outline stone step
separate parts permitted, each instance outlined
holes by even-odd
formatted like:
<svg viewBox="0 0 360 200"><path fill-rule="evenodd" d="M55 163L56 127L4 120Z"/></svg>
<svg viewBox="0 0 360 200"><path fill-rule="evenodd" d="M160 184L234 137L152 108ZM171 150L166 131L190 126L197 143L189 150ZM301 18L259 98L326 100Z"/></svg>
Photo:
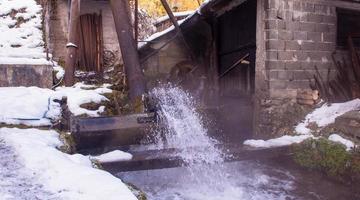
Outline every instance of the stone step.
<svg viewBox="0 0 360 200"><path fill-rule="evenodd" d="M10 64L0 64L0 87L13 87L26 86L24 87L36 86L42 88L51 88L53 85L53 67L50 65L40 65L16 64L18 65Z"/></svg>

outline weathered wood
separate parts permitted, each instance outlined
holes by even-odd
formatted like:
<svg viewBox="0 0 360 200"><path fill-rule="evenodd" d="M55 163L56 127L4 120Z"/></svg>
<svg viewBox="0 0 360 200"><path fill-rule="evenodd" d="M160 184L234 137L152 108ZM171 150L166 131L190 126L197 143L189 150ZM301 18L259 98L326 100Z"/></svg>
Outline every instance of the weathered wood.
<svg viewBox="0 0 360 200"><path fill-rule="evenodd" d="M223 77L232 70L238 66L238 65L243 63L243 60L244 62L246 58L249 57L250 54L248 52L246 55L242 57L231 66L224 72L218 77L222 78Z"/></svg>
<svg viewBox="0 0 360 200"><path fill-rule="evenodd" d="M77 59L77 51L78 47L77 46L78 30L78 26L80 14L80 0L71 0L70 17L69 23L69 27L68 44L66 45L67 51L67 53L65 63L65 85L68 86L72 86L74 83L74 77L75 67Z"/></svg>
<svg viewBox="0 0 360 200"><path fill-rule="evenodd" d="M110 0L113 15L118 38L123 59L125 68L125 72L129 88L129 97L133 104L137 104L136 102L141 101L141 96L145 93L146 89L145 81L144 76L142 72L136 43L134 39L131 23L131 19L129 17L127 9L128 5L128 1L124 0Z"/></svg>
<svg viewBox="0 0 360 200"><path fill-rule="evenodd" d="M135 1L134 4L135 4L134 8L135 6L134 11L134 32L136 44L138 43L139 35L139 31L138 27L139 23L138 8L139 10L138 4L138 0L133 0Z"/></svg>

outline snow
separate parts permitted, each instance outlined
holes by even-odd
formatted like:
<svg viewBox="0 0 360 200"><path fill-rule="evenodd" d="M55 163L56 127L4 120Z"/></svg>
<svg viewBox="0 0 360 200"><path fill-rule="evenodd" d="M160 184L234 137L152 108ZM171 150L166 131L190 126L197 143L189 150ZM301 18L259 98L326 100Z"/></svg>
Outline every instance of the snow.
<svg viewBox="0 0 360 200"><path fill-rule="evenodd" d="M62 145L58 137L58 133L52 130L25 129L7 128L0 128L0 140L3 140L6 144L11 146L15 151L17 157L15 161L19 163L19 166L23 166L21 170L27 173L32 179L31 180L15 179L15 189L20 189L27 185L35 183L43 183L41 189L49 192L47 197L42 196L40 199L73 199L80 200L105 199L110 200L114 199L129 200L136 200L136 198L122 181L113 176L109 173L98 169L93 168L89 157L77 154L73 155L69 155L59 151L57 148ZM21 199L36 199L30 192L28 198ZM8 177L2 177L2 181L7 181ZM10 197L12 194L6 193L2 195ZM0 188L0 195L3 193L2 188Z"/></svg>
<svg viewBox="0 0 360 200"><path fill-rule="evenodd" d="M37 4L35 0L0 0L0 64L32 64L37 65L46 64L50 64L50 62L46 60L46 56L44 47L43 37L41 29L41 13L42 9L40 5ZM10 16L11 11L20 11L14 16ZM17 21L22 21L24 22L17 26Z"/></svg>
<svg viewBox="0 0 360 200"><path fill-rule="evenodd" d="M61 113L60 105L52 101L52 96L54 93L54 91L49 89L44 89L36 87L0 87L0 122L10 124L22 124L32 126L46 126L51 125L51 119L55 119L59 117Z"/></svg>
<svg viewBox="0 0 360 200"><path fill-rule="evenodd" d="M0 123L13 124L17 125L20 124L31 126L48 126L52 124L52 121L57 120L61 114L61 108L59 103L54 102L54 100L59 100L63 97L67 97L69 110L76 116L84 114L94 117L96 117L105 110L105 106L100 106L98 110L89 110L79 107L83 104L88 103L98 103L109 100L101 94L113 92L108 87L110 85L106 84L98 88L92 85L86 85L82 83L78 83L71 87L60 87L56 89L56 91L48 89L44 89L36 87L0 87L0 112Z"/></svg>
<svg viewBox="0 0 360 200"><path fill-rule="evenodd" d="M124 161L131 160L133 156L129 153L118 150L116 150L98 156L94 156L90 158L96 160L101 163L113 162L120 161Z"/></svg>
<svg viewBox="0 0 360 200"><path fill-rule="evenodd" d="M359 110L360 108L360 99L357 99L343 103L325 104L319 108L315 109L313 112L307 115L304 121L297 125L295 129L297 133L304 134L311 134L311 129L307 128L310 123L316 123L318 127L324 127L330 124L334 123L336 118L350 111L355 110Z"/></svg>
<svg viewBox="0 0 360 200"><path fill-rule="evenodd" d="M330 135L328 139L334 142L337 142L346 146L347 151L348 151L355 147L355 144L351 141L340 136L341 135L335 134L331 134L333 135Z"/></svg>
<svg viewBox="0 0 360 200"><path fill-rule="evenodd" d="M77 83L72 87L60 87L56 88L55 98L60 99L63 97L67 97L67 101L69 110L76 116L85 114L92 117L97 117L100 113L104 111L105 107L101 106L96 110L90 110L79 107L83 104L90 103L92 102L95 103L99 103L103 101L108 101L108 99L101 94L107 93L111 93L113 91L107 88L109 85L104 85L99 88L93 89L94 86L81 83Z"/></svg>
<svg viewBox="0 0 360 200"><path fill-rule="evenodd" d="M175 12L173 13L175 17L185 17L192 14L196 12L197 11L185 11L181 12ZM157 24L165 21L169 19L169 16L167 15L165 15L161 17L156 20L155 24Z"/></svg>
<svg viewBox="0 0 360 200"><path fill-rule="evenodd" d="M60 66L54 66L53 68L56 73L56 79L60 80L61 79L63 78L65 74L65 70Z"/></svg>
<svg viewBox="0 0 360 200"><path fill-rule="evenodd" d="M300 143L305 140L314 136L310 135L302 135L292 136L286 135L278 138L266 140L246 140L243 145L247 145L252 147L261 148L269 148L276 147L287 146L296 143Z"/></svg>
<svg viewBox="0 0 360 200"><path fill-rule="evenodd" d="M17 161L18 157L15 151L12 147L8 145L0 138L0 164L1 168L0 173L0 199L3 200L28 199L49 199L49 196L52 195L51 192L45 190L42 184L38 182L35 175L26 170L23 165Z"/></svg>

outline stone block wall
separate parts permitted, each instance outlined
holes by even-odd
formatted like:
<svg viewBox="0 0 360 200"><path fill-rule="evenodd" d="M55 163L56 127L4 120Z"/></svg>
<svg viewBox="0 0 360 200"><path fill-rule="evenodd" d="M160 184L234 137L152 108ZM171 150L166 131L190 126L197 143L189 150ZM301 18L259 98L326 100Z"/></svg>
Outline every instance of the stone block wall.
<svg viewBox="0 0 360 200"><path fill-rule="evenodd" d="M0 64L0 87L15 87L24 86L26 87L35 86L43 88L51 88L53 85L53 67L50 65L12 65Z"/></svg>
<svg viewBox="0 0 360 200"><path fill-rule="evenodd" d="M327 75L327 70L333 66L332 59L332 54L336 48L336 24L337 20L336 13L336 7L326 1L288 0L265 0L264 26L265 36L265 64L268 71L268 75L270 98L280 99L287 98L294 99L298 89L304 89L309 88L309 79L315 71L316 65L325 79Z"/></svg>

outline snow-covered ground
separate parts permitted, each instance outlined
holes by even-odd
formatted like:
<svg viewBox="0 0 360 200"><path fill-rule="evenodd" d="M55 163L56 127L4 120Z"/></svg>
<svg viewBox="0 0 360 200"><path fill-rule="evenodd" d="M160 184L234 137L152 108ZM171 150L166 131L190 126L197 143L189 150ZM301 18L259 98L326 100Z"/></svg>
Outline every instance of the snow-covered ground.
<svg viewBox="0 0 360 200"><path fill-rule="evenodd" d="M46 59L46 57L41 26L42 21L41 17L42 7L34 0L0 0L0 64L51 64Z"/></svg>
<svg viewBox="0 0 360 200"><path fill-rule="evenodd" d="M75 115L79 115L86 114L90 116L97 116L106 109L102 106L97 110L88 110L80 107L80 105L87 103L98 103L109 100L101 94L113 92L109 88L108 90L109 85L104 85L97 88L91 85L86 85L82 83L78 83L71 87L58 87L56 90L44 89L36 87L0 87L0 112L0 123L15 124L22 124L30 126L47 126L51 125L51 121L58 119L60 117L61 111L60 104L53 101L55 100L59 100L63 97L67 97L69 110Z"/></svg>
<svg viewBox="0 0 360 200"><path fill-rule="evenodd" d="M314 138L311 131L309 127L310 123L314 123L321 128L333 123L334 123L336 118L350 111L355 110L360 110L360 99L356 99L354 100L342 103L326 104L316 109L311 113L306 116L304 121L298 124L295 128L295 130L298 135L292 136L286 135L281 137L268 140L245 140L244 145L260 148L269 148L274 147L285 146L290 145L295 143L299 143L309 138ZM336 134L332 134L328 139L332 141L340 143L346 146L347 150L351 150L355 145L352 141L346 139Z"/></svg>
<svg viewBox="0 0 360 200"><path fill-rule="evenodd" d="M121 180L104 171L93 168L92 164L89 157L77 154L71 155L61 152L56 148L62 145L57 132L50 130L27 129L7 128L0 128L0 149L1 155L0 164L0 199L53 199L96 200L101 199L112 200L136 200L136 198Z"/></svg>
<svg viewBox="0 0 360 200"><path fill-rule="evenodd" d="M0 200L53 200L57 199L74 200L96 200L100 199L133 200L137 199L130 190L121 180L102 170L94 168L90 157L78 154L70 155L59 151L58 147L63 145L59 138L59 134L53 130L0 128ZM78 83L72 87L59 87L54 90L31 87L0 87L0 123L15 125L21 124L35 127L40 126L49 126L61 116L61 105L54 101L67 97L69 110L75 115L85 115L96 117L106 108L102 106L97 110L89 110L79 107L84 103L98 103L108 100L103 94L112 92L107 84L99 87ZM58 80L64 76L64 70L55 62L47 61L41 27L42 23L42 9L36 0L0 0L0 64L12 64L53 65ZM131 159L132 155L120 151L116 151L93 158L102 161Z"/></svg>

